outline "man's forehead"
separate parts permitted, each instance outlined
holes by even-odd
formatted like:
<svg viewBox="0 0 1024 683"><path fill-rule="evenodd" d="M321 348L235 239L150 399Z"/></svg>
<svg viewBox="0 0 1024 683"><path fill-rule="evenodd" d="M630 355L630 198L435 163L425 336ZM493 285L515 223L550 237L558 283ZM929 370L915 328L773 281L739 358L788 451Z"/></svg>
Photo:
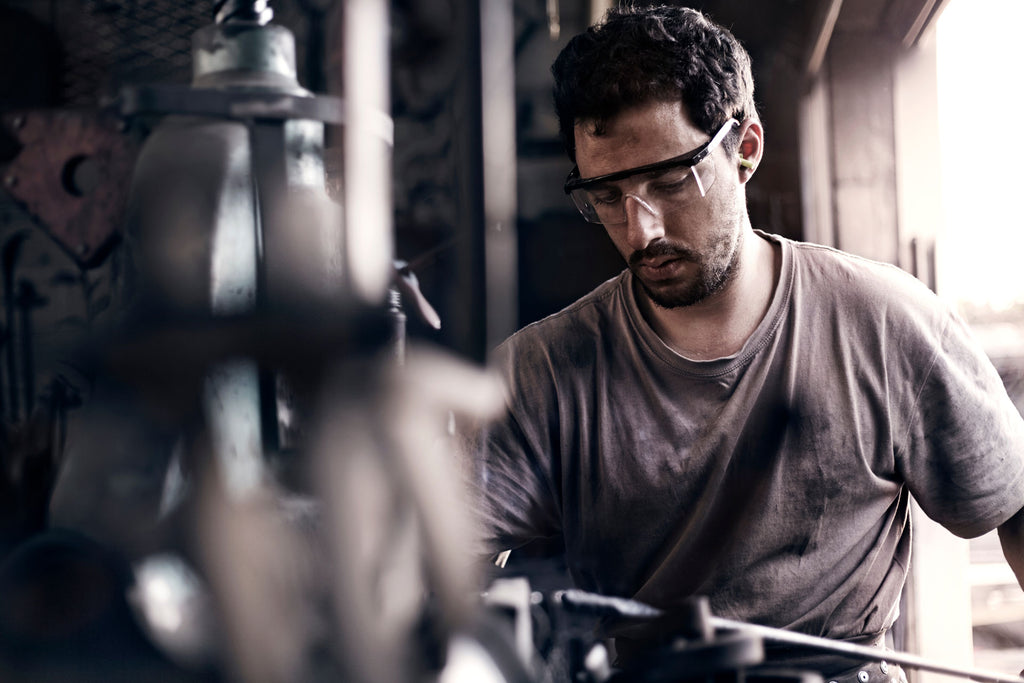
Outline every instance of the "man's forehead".
<svg viewBox="0 0 1024 683"><path fill-rule="evenodd" d="M692 121L682 101L662 101L658 100L625 108L610 117L577 119L574 126L574 135L577 139L577 148L582 138L597 142L604 138L615 138L618 144L631 144L659 137L665 137L669 139L700 140L706 135Z"/></svg>
<svg viewBox="0 0 1024 683"><path fill-rule="evenodd" d="M585 176L595 175L662 160L685 152L705 142L707 135L693 124L683 104L678 101L654 101L625 109L612 117L600 120L590 119L578 120L574 127L576 160Z"/></svg>

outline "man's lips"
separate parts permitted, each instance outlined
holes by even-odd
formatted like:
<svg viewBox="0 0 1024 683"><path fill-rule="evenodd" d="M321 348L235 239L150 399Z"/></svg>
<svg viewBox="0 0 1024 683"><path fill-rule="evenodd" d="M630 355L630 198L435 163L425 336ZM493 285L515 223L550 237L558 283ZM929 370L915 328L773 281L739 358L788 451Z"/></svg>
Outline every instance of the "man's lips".
<svg viewBox="0 0 1024 683"><path fill-rule="evenodd" d="M633 270L641 272L647 277L655 279L662 279L676 275L678 271L684 264L696 261L690 253L684 250L674 249L670 250L660 250L654 253L635 252L629 260Z"/></svg>
<svg viewBox="0 0 1024 683"><path fill-rule="evenodd" d="M664 257L644 259L640 261L639 266L645 268L655 270L664 266L669 263L680 259L682 256L674 255Z"/></svg>
<svg viewBox="0 0 1024 683"><path fill-rule="evenodd" d="M673 277L682 267L688 261L681 257L670 257L666 258L643 260L639 263L639 270L649 279L659 280Z"/></svg>
<svg viewBox="0 0 1024 683"><path fill-rule="evenodd" d="M669 261L680 260L695 262L699 261L697 255L690 250L662 243L649 246L647 249L633 252L628 259L630 266L637 267L645 266L652 267L657 267Z"/></svg>

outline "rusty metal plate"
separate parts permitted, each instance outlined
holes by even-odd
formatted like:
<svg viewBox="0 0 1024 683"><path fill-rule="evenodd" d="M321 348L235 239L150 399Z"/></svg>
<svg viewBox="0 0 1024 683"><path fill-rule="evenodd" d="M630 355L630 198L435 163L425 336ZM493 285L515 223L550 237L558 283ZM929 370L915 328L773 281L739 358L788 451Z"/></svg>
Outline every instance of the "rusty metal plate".
<svg viewBox="0 0 1024 683"><path fill-rule="evenodd" d="M138 145L123 128L122 120L107 112L74 110L41 110L6 115L3 122L23 147L3 173L3 187L74 260L84 267L94 266L103 260L119 234Z"/></svg>

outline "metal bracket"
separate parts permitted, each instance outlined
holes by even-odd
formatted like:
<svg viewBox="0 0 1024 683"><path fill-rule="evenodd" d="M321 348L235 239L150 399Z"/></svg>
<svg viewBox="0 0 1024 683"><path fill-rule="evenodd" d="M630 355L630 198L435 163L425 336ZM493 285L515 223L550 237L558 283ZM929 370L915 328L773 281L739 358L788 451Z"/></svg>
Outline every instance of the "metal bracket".
<svg viewBox="0 0 1024 683"><path fill-rule="evenodd" d="M245 92L167 84L122 87L115 104L121 116L133 116L147 114L172 114L202 116L240 120L266 119L273 120L303 119L320 121L331 124L344 124L343 99L335 97L320 95L299 95L280 93Z"/></svg>

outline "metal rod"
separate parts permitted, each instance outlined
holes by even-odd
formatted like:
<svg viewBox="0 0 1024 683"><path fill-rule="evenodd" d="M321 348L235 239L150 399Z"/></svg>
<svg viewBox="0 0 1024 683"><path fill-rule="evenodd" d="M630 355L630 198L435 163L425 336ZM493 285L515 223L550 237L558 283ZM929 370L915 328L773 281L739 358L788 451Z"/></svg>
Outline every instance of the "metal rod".
<svg viewBox="0 0 1024 683"><path fill-rule="evenodd" d="M360 299L367 302L383 302L391 279L394 232L393 218L392 153L394 122L391 118L388 33L389 21L389 3L385 0L348 0L343 3L342 25L344 102L343 159L343 198L347 273L351 287Z"/></svg>
<svg viewBox="0 0 1024 683"><path fill-rule="evenodd" d="M854 644L781 629L710 616L708 620L711 628L737 631L757 636L767 640L812 648L819 651L853 656L870 661L883 661L917 669L996 683L1021 683L1024 679L1017 675L971 668L951 666L931 661L918 656L885 649ZM586 610L596 614L641 620L654 620L666 614L663 610L632 599L605 596L576 589L555 592L555 600L569 609Z"/></svg>
<svg viewBox="0 0 1024 683"><path fill-rule="evenodd" d="M487 348L492 348L518 328L516 205L515 46L515 23L512 3L501 0L483 0L480 4L480 46L483 174L485 287Z"/></svg>
<svg viewBox="0 0 1024 683"><path fill-rule="evenodd" d="M756 635L766 640L810 647L823 651L847 655L852 655L873 661L883 661L903 665L911 668L964 677L980 681L990 681L996 683L1019 683L1024 679L1016 675L970 668L964 668L937 663L915 655L827 639L785 630L740 622L712 616L710 620L713 628L734 630Z"/></svg>

